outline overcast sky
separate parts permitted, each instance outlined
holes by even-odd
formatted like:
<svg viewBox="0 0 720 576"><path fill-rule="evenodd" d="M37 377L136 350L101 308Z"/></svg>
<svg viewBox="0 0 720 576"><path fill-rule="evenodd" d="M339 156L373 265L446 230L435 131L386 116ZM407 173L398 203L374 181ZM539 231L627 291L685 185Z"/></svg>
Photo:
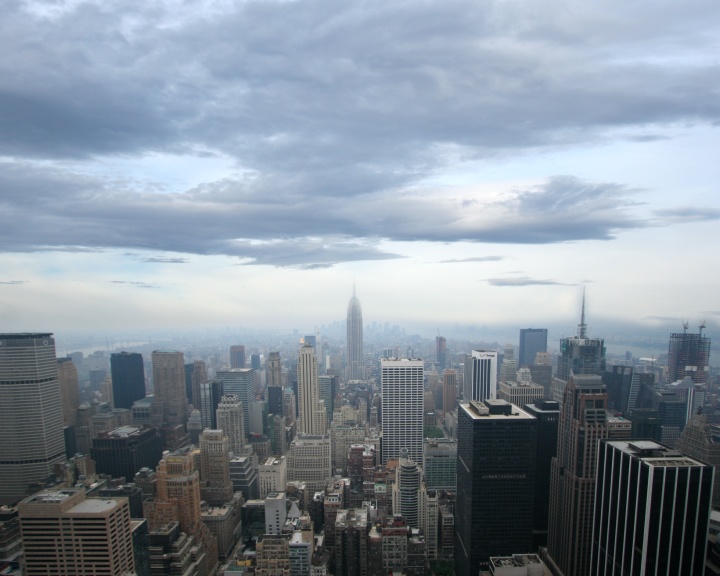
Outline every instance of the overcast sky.
<svg viewBox="0 0 720 576"><path fill-rule="evenodd" d="M113 330L214 325L306 329L344 317L354 282L366 322L542 325L549 322L577 323L583 285L593 317L638 323L687 320L718 325L720 285L720 4L716 0L632 2L433 0L162 1L144 3L57 1L4 1L0 25L0 331L92 329Z"/></svg>

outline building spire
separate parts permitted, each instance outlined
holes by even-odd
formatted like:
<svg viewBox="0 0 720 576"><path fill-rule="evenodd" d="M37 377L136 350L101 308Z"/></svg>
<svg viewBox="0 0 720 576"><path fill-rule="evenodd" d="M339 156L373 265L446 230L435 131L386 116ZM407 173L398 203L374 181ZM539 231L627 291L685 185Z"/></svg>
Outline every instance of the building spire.
<svg viewBox="0 0 720 576"><path fill-rule="evenodd" d="M578 337L582 339L587 338L587 326L585 322L585 288L583 288L583 293L581 314L581 318L580 323L578 326Z"/></svg>

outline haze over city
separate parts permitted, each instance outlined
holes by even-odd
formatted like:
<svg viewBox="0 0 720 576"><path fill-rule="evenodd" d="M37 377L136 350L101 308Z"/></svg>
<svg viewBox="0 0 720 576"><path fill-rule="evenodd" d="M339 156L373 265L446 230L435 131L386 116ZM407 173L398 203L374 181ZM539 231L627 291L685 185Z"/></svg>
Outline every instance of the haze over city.
<svg viewBox="0 0 720 576"><path fill-rule="evenodd" d="M458 1L341 3L313 0L293 2L167 2L129 9L121 2L6 2L0 24L2 49L0 149L0 323L7 332L32 330L118 332L224 326L305 331L341 319L353 284L362 300L366 322L388 322L431 333L454 325L563 326L569 335L577 322L583 285L587 289L590 327L634 325L665 334L706 320L711 337L718 317L718 176L718 4L714 2L654 3L482 2Z"/></svg>

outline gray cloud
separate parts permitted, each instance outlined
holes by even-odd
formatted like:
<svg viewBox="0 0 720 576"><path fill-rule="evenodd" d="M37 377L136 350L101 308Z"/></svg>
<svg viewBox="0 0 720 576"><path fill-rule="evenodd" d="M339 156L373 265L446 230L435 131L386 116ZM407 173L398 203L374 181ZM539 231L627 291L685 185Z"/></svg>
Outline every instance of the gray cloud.
<svg viewBox="0 0 720 576"><path fill-rule="evenodd" d="M20 280L12 280L8 281L0 281L0 285L20 285L28 283L26 282L28 281Z"/></svg>
<svg viewBox="0 0 720 576"><path fill-rule="evenodd" d="M499 256L486 256L482 257L472 257L460 259L453 259L443 260L436 263L457 263L480 262L491 262L500 261L504 259L503 257Z"/></svg>
<svg viewBox="0 0 720 576"><path fill-rule="evenodd" d="M0 88L0 245L11 251L88 251L112 248L191 254L226 254L276 266L325 267L339 262L399 257L378 247L376 240L545 244L581 240L610 240L624 230L718 217L702 209L658 212L653 221L636 215L638 193L615 182L586 182L571 176L555 176L540 186L512 191L500 202L479 196L451 201L441 189L428 196L416 187L452 163L581 143L600 142L608 131L630 128L644 135L631 137L652 140L658 127L676 122L713 123L720 121L720 78L711 57L720 5L709 0L654 7L651 13L615 0L595 9L578 5L570 12L557 0L542 5L448 0L346 3L330 0L298 2L203 3L192 8L173 2L139 5L131 11L121 2L51 4L42 2L6 2L0 28ZM102 176L102 159L120 159L127 163L155 154L225 158L236 167L236 175L205 183L179 195L129 178ZM148 257L145 262L181 263L184 258Z"/></svg>
<svg viewBox="0 0 720 576"><path fill-rule="evenodd" d="M184 264L189 262L186 258L173 258L167 257L169 258L161 257L147 257L139 259L141 262L150 263L161 263Z"/></svg>
<svg viewBox="0 0 720 576"><path fill-rule="evenodd" d="M153 284L148 283L139 281L129 281L111 280L110 283L116 284L127 285L139 288L158 288L158 286Z"/></svg>
<svg viewBox="0 0 720 576"><path fill-rule="evenodd" d="M516 287L527 286L541 285L574 286L578 284L568 283L564 283L552 280L535 279L524 276L525 277L507 278L496 278L486 279L487 283L493 286L504 287Z"/></svg>
<svg viewBox="0 0 720 576"><path fill-rule="evenodd" d="M720 209L710 209L699 207L678 207L676 208L655 210L654 213L658 219L659 224L691 223L696 222L716 220L720 219Z"/></svg>

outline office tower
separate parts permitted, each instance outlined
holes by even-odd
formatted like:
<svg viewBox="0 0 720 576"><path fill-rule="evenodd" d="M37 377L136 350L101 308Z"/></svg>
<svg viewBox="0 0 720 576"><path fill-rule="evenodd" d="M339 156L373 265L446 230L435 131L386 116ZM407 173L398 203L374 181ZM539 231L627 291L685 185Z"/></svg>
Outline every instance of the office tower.
<svg viewBox="0 0 720 576"><path fill-rule="evenodd" d="M201 407L201 385L209 380L205 363L200 360L196 360L191 364L192 368L190 372L191 400L192 403L195 408L200 409Z"/></svg>
<svg viewBox="0 0 720 576"><path fill-rule="evenodd" d="M170 428L186 424L187 400L185 392L185 370L183 353L178 351L152 351L152 365L154 392L154 401L158 415L162 414L162 426Z"/></svg>
<svg viewBox="0 0 720 576"><path fill-rule="evenodd" d="M265 534L281 534L283 528L287 517L287 500L285 491L271 492L264 497L265 505L264 516L265 514Z"/></svg>
<svg viewBox="0 0 720 576"><path fill-rule="evenodd" d="M497 374L498 370L497 361L497 352L493 351L477 350L473 350L470 356L465 358L470 361L469 380L465 385L466 391L465 402L472 400L481 401L497 398Z"/></svg>
<svg viewBox="0 0 720 576"><path fill-rule="evenodd" d="M255 435L264 435L265 433L266 418L267 412L267 403L258 400L251 403L249 407L250 427L250 434Z"/></svg>
<svg viewBox="0 0 720 576"><path fill-rule="evenodd" d="M245 444L244 420L243 408L242 404L236 395L223 395L216 411L217 428L223 431L229 440L230 448L234 455L239 455L241 450Z"/></svg>
<svg viewBox="0 0 720 576"><path fill-rule="evenodd" d="M267 376L267 387L282 387L282 370L280 354L276 351L269 352L269 354L266 366Z"/></svg>
<svg viewBox="0 0 720 576"><path fill-rule="evenodd" d="M270 440L272 453L276 455L281 455L285 454L287 448L285 418L280 415L268 414L266 418L266 433Z"/></svg>
<svg viewBox="0 0 720 576"><path fill-rule="evenodd" d="M243 406L244 426L245 436L248 436L250 432L249 423L249 407L250 403L255 401L257 392L254 370L243 368L232 368L234 369L217 371L216 378L223 382L223 390L225 395L236 395Z"/></svg>
<svg viewBox="0 0 720 576"><path fill-rule="evenodd" d="M545 392L543 387L529 380L530 372L528 368L522 368L518 373L518 380L509 382L500 382L498 385L497 397L510 403L520 406L543 399ZM524 379L526 374L529 379Z"/></svg>
<svg viewBox="0 0 720 576"><path fill-rule="evenodd" d="M423 426L423 407L424 365L421 359L381 359L382 418L383 441L382 450L382 464L386 465L389 460L399 459L402 448L407 449L410 458L417 462L422 460Z"/></svg>
<svg viewBox="0 0 720 576"><path fill-rule="evenodd" d="M438 526L440 518L439 513L439 505L440 499L438 491L430 489L422 482L418 495L419 499L419 526L425 540L425 551L429 559L437 559L439 556L439 533ZM425 573L419 572L420 576Z"/></svg>
<svg viewBox="0 0 720 576"><path fill-rule="evenodd" d="M21 334L0 334L0 444L2 451L0 458L0 505L14 503L26 495L31 484L44 483L52 473L54 466L65 462L65 446L63 430L63 417L54 338L51 333L25 333Z"/></svg>
<svg viewBox="0 0 720 576"><path fill-rule="evenodd" d="M154 500L143 501L144 516L148 519L149 530L153 531L175 521L179 522L180 531L195 538L198 548L196 563L197 563L199 576L214 574L217 564L218 552L216 539L201 521L201 508L200 477L195 467L193 449L184 448L178 451L165 453L157 468L156 475L157 496Z"/></svg>
<svg viewBox="0 0 720 576"><path fill-rule="evenodd" d="M321 435L326 433L327 427L327 419L325 406L320 400L318 385L317 363L312 346L306 344L301 347L298 359L297 369L298 385L299 425L298 429L300 433L311 435Z"/></svg>
<svg viewBox="0 0 720 576"><path fill-rule="evenodd" d="M421 474L419 469L417 463L410 459L406 449L401 449L399 461L396 471L396 481L393 487L393 514L403 516L407 522L408 526L415 528L419 528L418 492L420 488L421 480Z"/></svg>
<svg viewBox="0 0 720 576"><path fill-rule="evenodd" d="M622 442L605 440L600 442L594 508L592 557L587 574L599 576L641 574L649 576L672 574L704 574L708 527L713 479L713 468L690 457L651 441Z"/></svg>
<svg viewBox="0 0 720 576"><path fill-rule="evenodd" d="M199 385L200 401L196 407L200 410L201 416L201 420L203 428L209 428L214 429L218 428L217 421L217 411L224 393L223 381L216 379L203 382Z"/></svg>
<svg viewBox="0 0 720 576"><path fill-rule="evenodd" d="M363 340L363 325L361 304L355 293L355 287L353 287L353 295L349 302L347 310L347 320L346 324L347 332L347 354L346 381L357 380L361 380L365 379L364 363Z"/></svg>
<svg viewBox="0 0 720 576"><path fill-rule="evenodd" d="M289 558L291 574L296 574L299 576L311 576L312 559L315 547L315 537L313 527L311 522L309 516L301 516L297 521L296 528L290 536L289 543Z"/></svg>
<svg viewBox="0 0 720 576"><path fill-rule="evenodd" d="M231 500L234 491L230 476L229 462L230 456L230 447L228 437L220 430L205 429L200 436L200 461L201 497L212 506L221 506Z"/></svg>
<svg viewBox="0 0 720 576"><path fill-rule="evenodd" d="M258 499L259 497L258 476L256 468L252 464L251 458L247 456L235 456L230 461L230 474L235 492L241 492L245 500Z"/></svg>
<svg viewBox="0 0 720 576"><path fill-rule="evenodd" d="M606 368L602 375L603 384L605 384L608 396L608 409L624 414L628 414L628 403L630 396L630 392L634 374L632 366L614 365Z"/></svg>
<svg viewBox="0 0 720 576"><path fill-rule="evenodd" d="M79 396L78 377L77 369L70 358L58 358L57 363L58 377L64 426L76 426L77 422L77 410L80 404Z"/></svg>
<svg viewBox="0 0 720 576"><path fill-rule="evenodd" d="M340 471L341 474L347 474L347 459L350 448L354 445L363 445L366 434L365 427L360 425L354 421L343 423L335 421L331 424L330 434L333 448L332 467L333 471Z"/></svg>
<svg viewBox="0 0 720 576"><path fill-rule="evenodd" d="M557 454L558 431L560 414L560 407L558 403L553 401L540 399L533 403L524 405L524 410L536 418L537 422L537 441L535 487L534 486L535 504L533 526L533 543L532 550L537 550L539 546L547 546L548 516L551 470L552 460Z"/></svg>
<svg viewBox="0 0 720 576"><path fill-rule="evenodd" d="M240 369L245 368L246 363L245 350L244 345L234 345L230 347L230 368L238 368Z"/></svg>
<svg viewBox="0 0 720 576"><path fill-rule="evenodd" d="M335 529L336 543L334 552L336 568L334 574L338 576L354 576L369 575L367 554L369 529L372 523L368 521L368 509L340 509L337 514L335 522Z"/></svg>
<svg viewBox="0 0 720 576"><path fill-rule="evenodd" d="M263 460L258 466L258 479L260 495L259 497L263 499L270 493L275 492L285 492L287 485L287 460L285 456L270 457Z"/></svg>
<svg viewBox="0 0 720 576"><path fill-rule="evenodd" d="M587 336L587 326L585 322L585 300L583 295L582 311L577 336L573 337L562 338L560 342L560 355L558 359L557 373L552 383L552 400L562 403L563 392L571 374L579 375L588 374L601 376L606 367L604 339L592 339Z"/></svg>
<svg viewBox="0 0 720 576"><path fill-rule="evenodd" d="M716 507L720 506L720 443L717 441L707 417L700 408L690 419L679 439L675 444L675 448L684 454L708 464L715 468L712 503Z"/></svg>
<svg viewBox="0 0 720 576"><path fill-rule="evenodd" d="M549 353L545 352L540 352L536 355L534 363L528 366L531 374L531 381L538 385L542 386L544 390L544 398L550 400L552 395L552 367Z"/></svg>
<svg viewBox="0 0 720 576"><path fill-rule="evenodd" d="M282 416L284 415L283 408L283 388L279 386L268 386L266 389L266 396L268 404L268 413Z"/></svg>
<svg viewBox="0 0 720 576"><path fill-rule="evenodd" d="M518 363L518 367L528 367L535 363L536 355L539 352L547 352L547 329L537 328L529 328L527 329L520 329Z"/></svg>
<svg viewBox="0 0 720 576"><path fill-rule="evenodd" d="M635 408L630 415L630 419L632 426L632 438L639 440L643 439L659 441L661 437L661 423L657 409L649 408Z"/></svg>
<svg viewBox="0 0 720 576"><path fill-rule="evenodd" d="M158 428L141 428L133 426L123 426L110 431L102 432L92 439L92 447L89 452L96 465L97 473L107 474L114 478L123 478L127 482L132 482L136 474L143 468L154 468L162 457L162 440Z"/></svg>
<svg viewBox="0 0 720 576"><path fill-rule="evenodd" d="M508 382L515 381L518 368L517 362L514 356L514 349L512 344L506 344L503 353L503 359L500 366L499 382Z"/></svg>
<svg viewBox="0 0 720 576"><path fill-rule="evenodd" d="M423 469L424 481L428 489L433 490L441 490L455 492L457 489L457 441L450 439L431 439L427 438L424 440L423 453Z"/></svg>
<svg viewBox="0 0 720 576"><path fill-rule="evenodd" d="M595 487L597 452L598 441L608 437L606 418L607 395L600 376L592 374L572 374L565 389L559 420L557 457L552 459L547 552L565 576L584 576L589 574L591 545L593 499Z"/></svg>
<svg viewBox="0 0 720 576"><path fill-rule="evenodd" d="M250 367L254 369L257 372L261 370L261 359L260 354L251 354L251 358L250 356L251 362L251 366Z"/></svg>
<svg viewBox="0 0 720 576"><path fill-rule="evenodd" d="M534 507L534 490L536 462L537 420L527 412L501 400L487 400L483 403L474 401L460 404L458 411L458 446L455 569L457 576L475 576L481 568L487 569L490 556L510 554L518 550L531 550Z"/></svg>
<svg viewBox="0 0 720 576"><path fill-rule="evenodd" d="M332 477L331 461L332 457L331 448L331 441L329 436L311 436L305 435L296 437L291 443L287 458L287 473L289 482L299 481L307 483L307 488L311 493L320 490L324 490L328 481Z"/></svg>
<svg viewBox="0 0 720 576"><path fill-rule="evenodd" d="M30 576L54 574L60 575L69 574L103 576L122 576L134 572L133 547L128 499L87 498L84 489L44 490L20 502L18 507L25 557L25 575Z"/></svg>
<svg viewBox="0 0 720 576"><path fill-rule="evenodd" d="M674 333L670 335L668 361L668 382L674 382L690 376L695 384L706 384L708 375L711 339L701 334L704 327L704 322L702 323L698 334L687 333L687 322L684 326L686 330L682 333Z"/></svg>
<svg viewBox="0 0 720 576"><path fill-rule="evenodd" d="M447 343L446 338L438 335L436 338L436 362L440 370L444 370L447 366Z"/></svg>
<svg viewBox="0 0 720 576"><path fill-rule="evenodd" d="M294 392L289 386L283 389L283 414L286 419L287 425L292 426L296 421L296 404L297 404Z"/></svg>
<svg viewBox="0 0 720 576"><path fill-rule="evenodd" d="M334 400L339 388L339 379L337 375L329 375L327 374L318 376L319 397L324 403L328 424L332 421L334 410Z"/></svg>
<svg viewBox="0 0 720 576"><path fill-rule="evenodd" d="M256 547L256 561L255 576L291 576L289 557L289 540L287 536L278 534L264 534L258 541Z"/></svg>
<svg viewBox="0 0 720 576"><path fill-rule="evenodd" d="M138 353L120 352L111 354L110 360L111 370L111 375L113 386L113 404L115 408L122 408L131 409L134 402L145 397L145 375L143 359L142 355Z"/></svg>
<svg viewBox="0 0 720 576"><path fill-rule="evenodd" d="M443 375L443 391L442 395L443 401L443 412L449 412L455 409L457 399L457 394L458 390L457 385L457 372L452 369L446 369Z"/></svg>

